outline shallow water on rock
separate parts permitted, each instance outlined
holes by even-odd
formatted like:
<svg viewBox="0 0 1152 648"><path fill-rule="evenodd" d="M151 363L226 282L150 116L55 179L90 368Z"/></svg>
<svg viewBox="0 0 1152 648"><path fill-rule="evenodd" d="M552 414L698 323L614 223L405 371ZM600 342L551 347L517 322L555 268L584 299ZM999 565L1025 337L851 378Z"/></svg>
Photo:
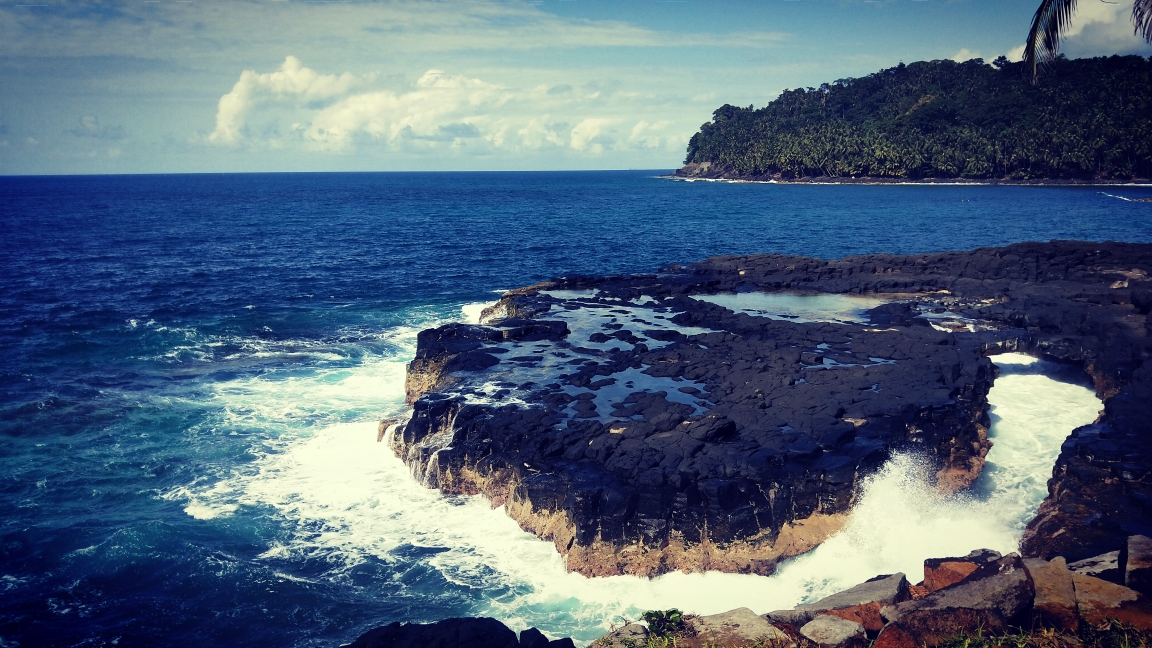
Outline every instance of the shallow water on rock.
<svg viewBox="0 0 1152 648"><path fill-rule="evenodd" d="M868 323L866 312L891 301L883 298L836 294L803 294L783 292L746 292L693 296L697 300L713 303L738 313L796 322Z"/></svg>

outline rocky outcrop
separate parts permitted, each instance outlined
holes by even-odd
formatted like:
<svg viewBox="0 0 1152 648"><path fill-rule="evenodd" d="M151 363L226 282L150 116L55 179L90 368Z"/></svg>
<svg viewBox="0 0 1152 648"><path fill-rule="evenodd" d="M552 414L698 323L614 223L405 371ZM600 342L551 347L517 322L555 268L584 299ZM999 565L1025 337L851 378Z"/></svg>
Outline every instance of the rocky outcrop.
<svg viewBox="0 0 1152 648"><path fill-rule="evenodd" d="M828 615L819 615L800 629L800 634L820 648L855 647L861 647L867 645L867 638L865 628L862 624L836 616Z"/></svg>
<svg viewBox="0 0 1152 648"><path fill-rule="evenodd" d="M522 631L518 639L515 633L497 620L490 618L451 618L428 624L405 624L398 622L370 630L350 644L346 648L574 648L573 642L568 638L550 641L540 632L534 628Z"/></svg>
<svg viewBox="0 0 1152 648"><path fill-rule="evenodd" d="M795 648L795 642L785 633L774 626L767 620L747 608L739 608L730 612L699 617L689 617L687 621L688 629L687 636L678 639L675 646L687 648L705 648L715 646L735 647L752 646L773 646L779 648Z"/></svg>
<svg viewBox="0 0 1152 648"><path fill-rule="evenodd" d="M1152 245L1055 242L932 255L856 257L834 261L774 255L713 258L695 265L669 267L654 275L597 278L569 277L510 293L486 313L485 326L450 325L421 333L407 383L413 416L384 436L424 484L454 493L482 493L531 532L553 541L571 569L589 575L718 570L768 574L782 558L808 551L840 528L862 481L896 450L916 450L936 463L940 488L962 489L979 475L988 449L986 396L996 372L987 355L1018 350L1078 365L1093 379L1106 408L1098 424L1079 429L1063 447L1044 506L1024 539L1026 556L1080 559L1108 550L1150 527L1151 464L1148 314ZM698 297L784 291L881 297L871 310L832 322L782 318L711 303Z"/></svg>
<svg viewBox="0 0 1152 648"><path fill-rule="evenodd" d="M1124 586L1070 571L1063 556L1051 560L1027 559L983 549L961 557L928 559L924 564L925 581L911 587L903 574L882 575L818 601L757 617L747 608L708 617L684 616L688 625L674 635L678 646L714 646L718 648L798 644L812 648L851 648L868 645L880 648L926 648L953 643L964 636L990 638L1024 632L1045 632L1051 627L1065 634L1054 644L1052 634L1044 634L1043 645L1081 645L1075 633L1084 626L1096 633L1113 621L1123 622L1125 631L1152 632L1152 607L1142 593ZM648 629L634 622L593 642L593 647L614 648L642 646L648 642ZM878 625L869 626L857 612L879 605ZM725 637L711 633L714 628L743 627L740 633ZM938 579L934 590L927 579ZM1144 540L1136 537L1131 544L1140 545ZM946 585L938 578L949 574Z"/></svg>
<svg viewBox="0 0 1152 648"><path fill-rule="evenodd" d="M1124 585L1152 598L1152 538L1145 536L1132 536L1127 541L1124 564Z"/></svg>
<svg viewBox="0 0 1152 648"><path fill-rule="evenodd" d="M1057 628L1062 631L1075 633L1079 628L1079 618L1072 572L1068 568L1064 557L1057 557L1048 562L1038 559L1025 559L1024 563L1035 588L1035 596L1033 602L1032 619L1035 625Z"/></svg>
<svg viewBox="0 0 1152 648"><path fill-rule="evenodd" d="M1011 625L1019 623L1031 603L1035 592L1033 583L1020 558L1014 554L999 559L959 582L919 598L883 608L880 612L888 622L880 633L875 644L878 648L936 645L961 631L974 634L980 631L1002 635Z"/></svg>
<svg viewBox="0 0 1152 648"><path fill-rule="evenodd" d="M884 623L880 613L882 607L897 604L910 599L909 583L903 573L891 575L881 575L847 590L837 593L813 603L798 606L793 610L774 611L766 615L769 619L801 628L820 615L830 615L860 624L867 631L875 633L883 627Z"/></svg>

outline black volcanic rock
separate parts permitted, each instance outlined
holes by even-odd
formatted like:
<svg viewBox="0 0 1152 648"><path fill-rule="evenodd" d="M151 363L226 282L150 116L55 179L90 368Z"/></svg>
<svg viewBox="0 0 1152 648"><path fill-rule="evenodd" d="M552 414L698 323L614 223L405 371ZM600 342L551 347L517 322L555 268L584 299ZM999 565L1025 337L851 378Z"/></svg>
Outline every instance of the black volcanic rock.
<svg viewBox="0 0 1152 648"><path fill-rule="evenodd" d="M534 628L522 631L518 640L515 633L500 622L491 618L450 618L435 623L425 624L403 624L399 622L370 630L356 639L346 648L572 648L573 642L568 638L550 641L540 632Z"/></svg>
<svg viewBox="0 0 1152 648"><path fill-rule="evenodd" d="M1152 245L1055 242L953 253L905 256L871 255L832 261L779 255L722 257L632 277L570 277L509 293L486 313L486 326L451 325L423 332L407 378L413 416L389 440L422 482L449 492L484 493L528 530L554 541L572 569L593 575L713 569L769 574L779 558L807 551L839 528L862 479L900 448L915 450L937 462L940 486L955 491L979 475L987 448L987 394L996 373L989 354L1016 350L1083 366L1106 402L1104 419L1073 434L1061 454L1045 507L1024 538L1026 556L1095 555L1132 534L1148 534L1150 403L1148 316L1140 310L1152 265ZM828 323L797 315L788 317L697 299L702 296L727 304L741 294L778 292L882 297Z"/></svg>

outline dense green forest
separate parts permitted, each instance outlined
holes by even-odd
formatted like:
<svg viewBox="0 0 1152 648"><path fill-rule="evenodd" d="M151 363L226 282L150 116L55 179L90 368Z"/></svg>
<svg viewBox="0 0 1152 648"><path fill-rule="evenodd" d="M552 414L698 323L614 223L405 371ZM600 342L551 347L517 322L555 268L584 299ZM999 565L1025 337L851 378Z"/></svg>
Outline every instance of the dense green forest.
<svg viewBox="0 0 1152 648"><path fill-rule="evenodd" d="M923 178L1115 180L1152 177L1152 61L1136 56L1056 60L1035 87L1020 64L1000 58L990 65L977 58L963 63L941 60L901 65L860 78L844 79L815 88L789 90L761 109L722 106L689 142L684 173L731 177L836 177Z"/></svg>

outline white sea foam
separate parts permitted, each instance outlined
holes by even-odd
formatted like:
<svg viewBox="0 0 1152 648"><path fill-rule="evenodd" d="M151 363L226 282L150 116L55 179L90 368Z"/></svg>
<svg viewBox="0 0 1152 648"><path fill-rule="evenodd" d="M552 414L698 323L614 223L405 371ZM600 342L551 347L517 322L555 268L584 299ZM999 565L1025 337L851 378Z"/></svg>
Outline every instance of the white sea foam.
<svg viewBox="0 0 1152 648"><path fill-rule="evenodd" d="M890 301L885 299L839 294L808 295L788 293L748 292L744 293L725 293L692 297L697 300L713 303L738 313L796 322L862 323L868 321L865 312Z"/></svg>
<svg viewBox="0 0 1152 648"><path fill-rule="evenodd" d="M554 636L570 636L587 643L624 618L637 618L642 610L675 607L705 614L746 606L760 613L809 601L880 573L903 571L915 582L924 557L958 555L983 546L1005 552L1015 550L1025 522L1035 513L1061 441L1073 427L1093 420L1100 405L1090 390L1045 378L1018 355L995 358L1004 370L991 394L994 443L986 473L972 494L944 499L926 485L923 463L911 455L896 456L868 482L846 528L813 552L787 562L772 578L732 574L669 574L653 579L622 577L591 579L567 572L553 545L524 532L500 510L493 510L482 497L449 497L421 486L376 437L376 422L366 415L355 421L314 425L366 410L384 416L403 413L403 367L414 346L415 329L393 338L402 352L333 373L317 372L288 379L241 379L218 386L216 403L251 427L263 424L284 432L255 448L259 460L217 481L206 479L164 495L185 503L188 514L210 525L215 518L248 510L268 510L281 520L288 536L271 542L259 560L273 561L285 573L301 558L325 559L338 572L373 560L405 570L415 559L434 569L449 586L475 591L475 614L496 616L517 630L533 625ZM297 421L288 413L332 411L334 415ZM413 548L435 549L417 558L411 557ZM415 608L412 620L428 620Z"/></svg>
<svg viewBox="0 0 1152 648"><path fill-rule="evenodd" d="M483 310L492 304L485 302L477 302L475 303L464 304L461 308L464 317L463 322L470 324L481 324L480 316Z"/></svg>

